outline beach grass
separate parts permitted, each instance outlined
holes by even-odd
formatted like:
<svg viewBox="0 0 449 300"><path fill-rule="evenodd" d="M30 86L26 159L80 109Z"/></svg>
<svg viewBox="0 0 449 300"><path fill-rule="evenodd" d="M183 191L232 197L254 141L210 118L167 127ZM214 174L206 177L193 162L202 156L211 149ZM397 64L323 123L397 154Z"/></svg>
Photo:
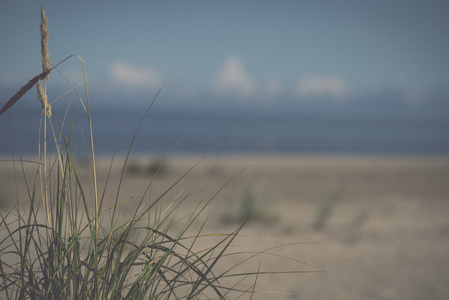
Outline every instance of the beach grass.
<svg viewBox="0 0 449 300"><path fill-rule="evenodd" d="M17 157L10 160L16 177L25 183L25 190L17 190L16 201L13 208L0 214L0 294L2 299L224 299L253 298L257 293L257 277L271 273L259 269L246 271L235 271L244 261L226 267L217 274L215 267L226 257L233 254L228 251L245 223L244 219L233 231L227 233L207 234L203 233L206 222L200 221L199 217L225 186L239 174L233 176L206 202L197 206L192 212L180 216L176 215L180 206L190 195L180 195L173 197L169 194L208 154L198 161L162 193L154 198L149 192L155 179L165 170L168 155L150 166L151 176L145 190L138 198L121 194L121 182L137 167L129 164L134 141L137 137L139 129L159 94L153 98L136 131L123 162L118 186L109 186L109 176L115 157L115 149L111 149L112 154L108 176L102 179L106 184L100 187L97 178L92 119L83 59L73 54L60 63L76 57L82 64L84 93L69 83L70 89L79 101L76 106L82 110L77 111L74 103L70 103L63 113L52 110L52 104L47 95L48 76L58 65L51 67L48 49L49 30L47 17L42 7L41 22L42 72L27 83L3 107L0 114L5 112L35 85L42 108L42 115L38 133L41 138L37 150L37 160L25 160L17 147ZM80 122L87 122L89 127L85 144L80 146L76 133ZM197 247L199 239L211 239L216 242L202 248ZM122 212L131 202L135 210L124 218ZM106 192L111 189L116 190L114 199L107 199ZM263 250L249 256L253 259L263 254ZM192 226L199 222L199 229L192 233ZM284 273L288 274L305 272L299 270ZM79 156L85 156L88 160L78 160ZM33 172L29 173L31 164Z"/></svg>

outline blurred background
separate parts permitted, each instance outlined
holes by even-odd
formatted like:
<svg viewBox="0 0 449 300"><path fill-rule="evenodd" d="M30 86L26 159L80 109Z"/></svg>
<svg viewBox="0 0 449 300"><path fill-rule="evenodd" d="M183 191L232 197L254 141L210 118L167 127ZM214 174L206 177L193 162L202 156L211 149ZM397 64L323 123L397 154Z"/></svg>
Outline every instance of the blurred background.
<svg viewBox="0 0 449 300"><path fill-rule="evenodd" d="M134 151L141 153L166 153L172 148L185 131L189 131L174 150L179 153L205 153L220 143L216 153L287 153L433 155L449 155L449 37L448 1L368 1L200 1L90 2L3 1L0 5L0 105L4 104L30 79L41 72L40 47L40 9L43 4L49 20L49 47L52 64L56 64L71 54L77 54L85 61L96 143L96 151L107 154L113 150L123 121L118 147L119 152L127 151L132 137L143 115L158 91L162 90L140 130L134 145ZM16 150L12 125L22 153L36 153L41 108L34 88L28 92L19 102L0 118L0 154L8 154ZM55 125L60 123L71 100L76 110L82 108L66 79L73 85L85 100L81 62L72 58L52 72L48 84L48 93L53 105ZM70 111L68 115L84 127L87 121ZM84 134L76 132L76 138L81 142Z"/></svg>
<svg viewBox="0 0 449 300"><path fill-rule="evenodd" d="M129 217L143 190L148 191L148 179L158 175L148 194L149 198L161 195L179 179L184 179L165 199L182 199L189 195L185 211L175 209L181 216L200 201L211 199L224 183L251 163L251 167L226 187L204 215L215 232L221 232L251 216L242 239L237 241L235 251L258 251L271 248L276 255L263 257L263 268L283 271L298 267L289 260L279 260L279 255L311 264L300 268L324 269L330 272L278 277L261 277L257 289L290 292L302 299L409 299L449 299L449 218L449 159L449 1L396 0L218 1L68 1L23 0L0 2L0 107L42 69L40 55L40 11L43 4L49 21L49 51L53 66L74 53L85 61L97 158L107 156L97 163L99 187L110 181L104 199L127 199L123 218ZM41 121L42 109L34 87L0 118L0 211L30 196L28 181L21 181L18 165L9 164L12 155L38 155L39 136L43 137ZM48 94L54 111L51 121L57 139L61 125L67 135L71 123L75 124L71 144L79 158L89 152L89 134L86 115L72 85L86 104L82 64L75 58L71 58L52 71L48 83ZM185 172L197 162L196 155L208 152L218 144L216 158L204 161L184 178ZM125 166L119 159L110 170L110 153L126 154L132 142L131 161ZM82 178L91 179L88 160L80 159L78 171ZM175 155L160 169L163 156L174 147ZM35 164L25 163L26 171L36 175ZM279 248L285 242L299 241L301 245ZM139 124L157 94L156 100L139 129ZM57 151L52 140L47 149L52 155ZM273 299L273 294L258 295L256 299ZM280 295L277 299L296 299L290 295ZM253 270L261 266L256 258ZM127 173L122 182L122 166Z"/></svg>

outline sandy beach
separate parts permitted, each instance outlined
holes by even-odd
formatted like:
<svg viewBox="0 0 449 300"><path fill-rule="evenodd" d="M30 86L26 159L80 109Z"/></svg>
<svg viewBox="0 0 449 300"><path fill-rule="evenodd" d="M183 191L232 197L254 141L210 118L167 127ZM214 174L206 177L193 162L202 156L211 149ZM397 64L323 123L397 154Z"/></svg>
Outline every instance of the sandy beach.
<svg viewBox="0 0 449 300"><path fill-rule="evenodd" d="M214 198L191 229L195 232L206 221L203 233L227 233L238 227L250 212L251 216L228 252L255 252L270 249L242 265L240 270L256 271L259 266L261 271L308 271L300 274L277 274L259 275L255 291L283 292L279 294L256 294L253 299L409 299L449 299L449 158L407 157L291 156L213 156L205 158L186 176L182 177L201 157L169 157L153 181L146 197L149 203L160 195L177 180L182 178L164 198L166 204L183 200L175 215L181 219L193 211L198 205ZM134 203L143 195L162 158L158 157L130 157L120 191L120 200L129 199L123 207L123 219L135 209ZM7 209L16 197L14 182L18 182L19 199L26 195L21 183L14 179L12 163L1 162L0 177L2 208ZM122 157L113 163L105 199L115 199L123 162ZM97 164L100 193L102 192L111 159L99 158ZM218 273L241 261L246 255L232 255L215 267ZM207 245L208 241L203 239L196 246ZM88 167L80 171L86 176ZM25 164L30 168L35 168L34 164Z"/></svg>

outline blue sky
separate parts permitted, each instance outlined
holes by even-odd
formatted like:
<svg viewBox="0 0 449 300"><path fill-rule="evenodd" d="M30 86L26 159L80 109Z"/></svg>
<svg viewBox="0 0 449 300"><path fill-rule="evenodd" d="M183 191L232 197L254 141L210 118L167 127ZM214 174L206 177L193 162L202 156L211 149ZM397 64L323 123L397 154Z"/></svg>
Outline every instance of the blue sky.
<svg viewBox="0 0 449 300"><path fill-rule="evenodd" d="M35 1L3 1L0 5L0 98L3 104L26 82L41 71L40 54L40 6L44 6L49 21L50 39L50 55L53 65L73 53L83 58L86 64L89 90L101 101L118 101L125 96L130 104L143 97L150 98L163 84L165 97L186 101L200 98L206 101L224 101L228 99L274 103L287 99L299 104L325 98L336 103L358 101L378 95L395 95L411 105L428 102L435 98L449 103L449 1L390 0L295 1ZM75 85L82 81L81 65L73 58L58 69ZM61 91L70 89L58 73L52 72L49 87Z"/></svg>

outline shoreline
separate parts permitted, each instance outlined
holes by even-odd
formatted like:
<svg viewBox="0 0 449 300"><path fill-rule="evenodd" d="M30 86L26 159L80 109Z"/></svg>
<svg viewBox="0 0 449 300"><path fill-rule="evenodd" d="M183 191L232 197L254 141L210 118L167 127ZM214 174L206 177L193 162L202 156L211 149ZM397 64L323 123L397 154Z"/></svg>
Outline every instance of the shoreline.
<svg viewBox="0 0 449 300"><path fill-rule="evenodd" d="M144 158L159 159L166 157L169 159L181 160L199 160L203 158L218 160L225 160L229 159L238 160L245 160L252 159L261 160L263 159L268 160L272 159L279 160L291 160L295 159L306 160L349 160L358 161L362 160L377 161L393 160L398 161L417 161L421 160L438 161L449 161L449 154L364 154L358 153L354 154L346 153L273 153L221 153L217 154L197 153L188 153L184 154L180 153L165 154L149 153L131 153L128 159L140 159ZM96 154L95 157L97 161L104 161L112 159L112 153L110 154ZM32 161L38 161L38 155L29 155L25 154L21 156L23 160ZM0 154L0 161L11 161L13 156L5 154ZM126 157L126 153L121 153L114 156L114 160L124 160ZM14 157L15 161L19 161L19 155L15 152Z"/></svg>

